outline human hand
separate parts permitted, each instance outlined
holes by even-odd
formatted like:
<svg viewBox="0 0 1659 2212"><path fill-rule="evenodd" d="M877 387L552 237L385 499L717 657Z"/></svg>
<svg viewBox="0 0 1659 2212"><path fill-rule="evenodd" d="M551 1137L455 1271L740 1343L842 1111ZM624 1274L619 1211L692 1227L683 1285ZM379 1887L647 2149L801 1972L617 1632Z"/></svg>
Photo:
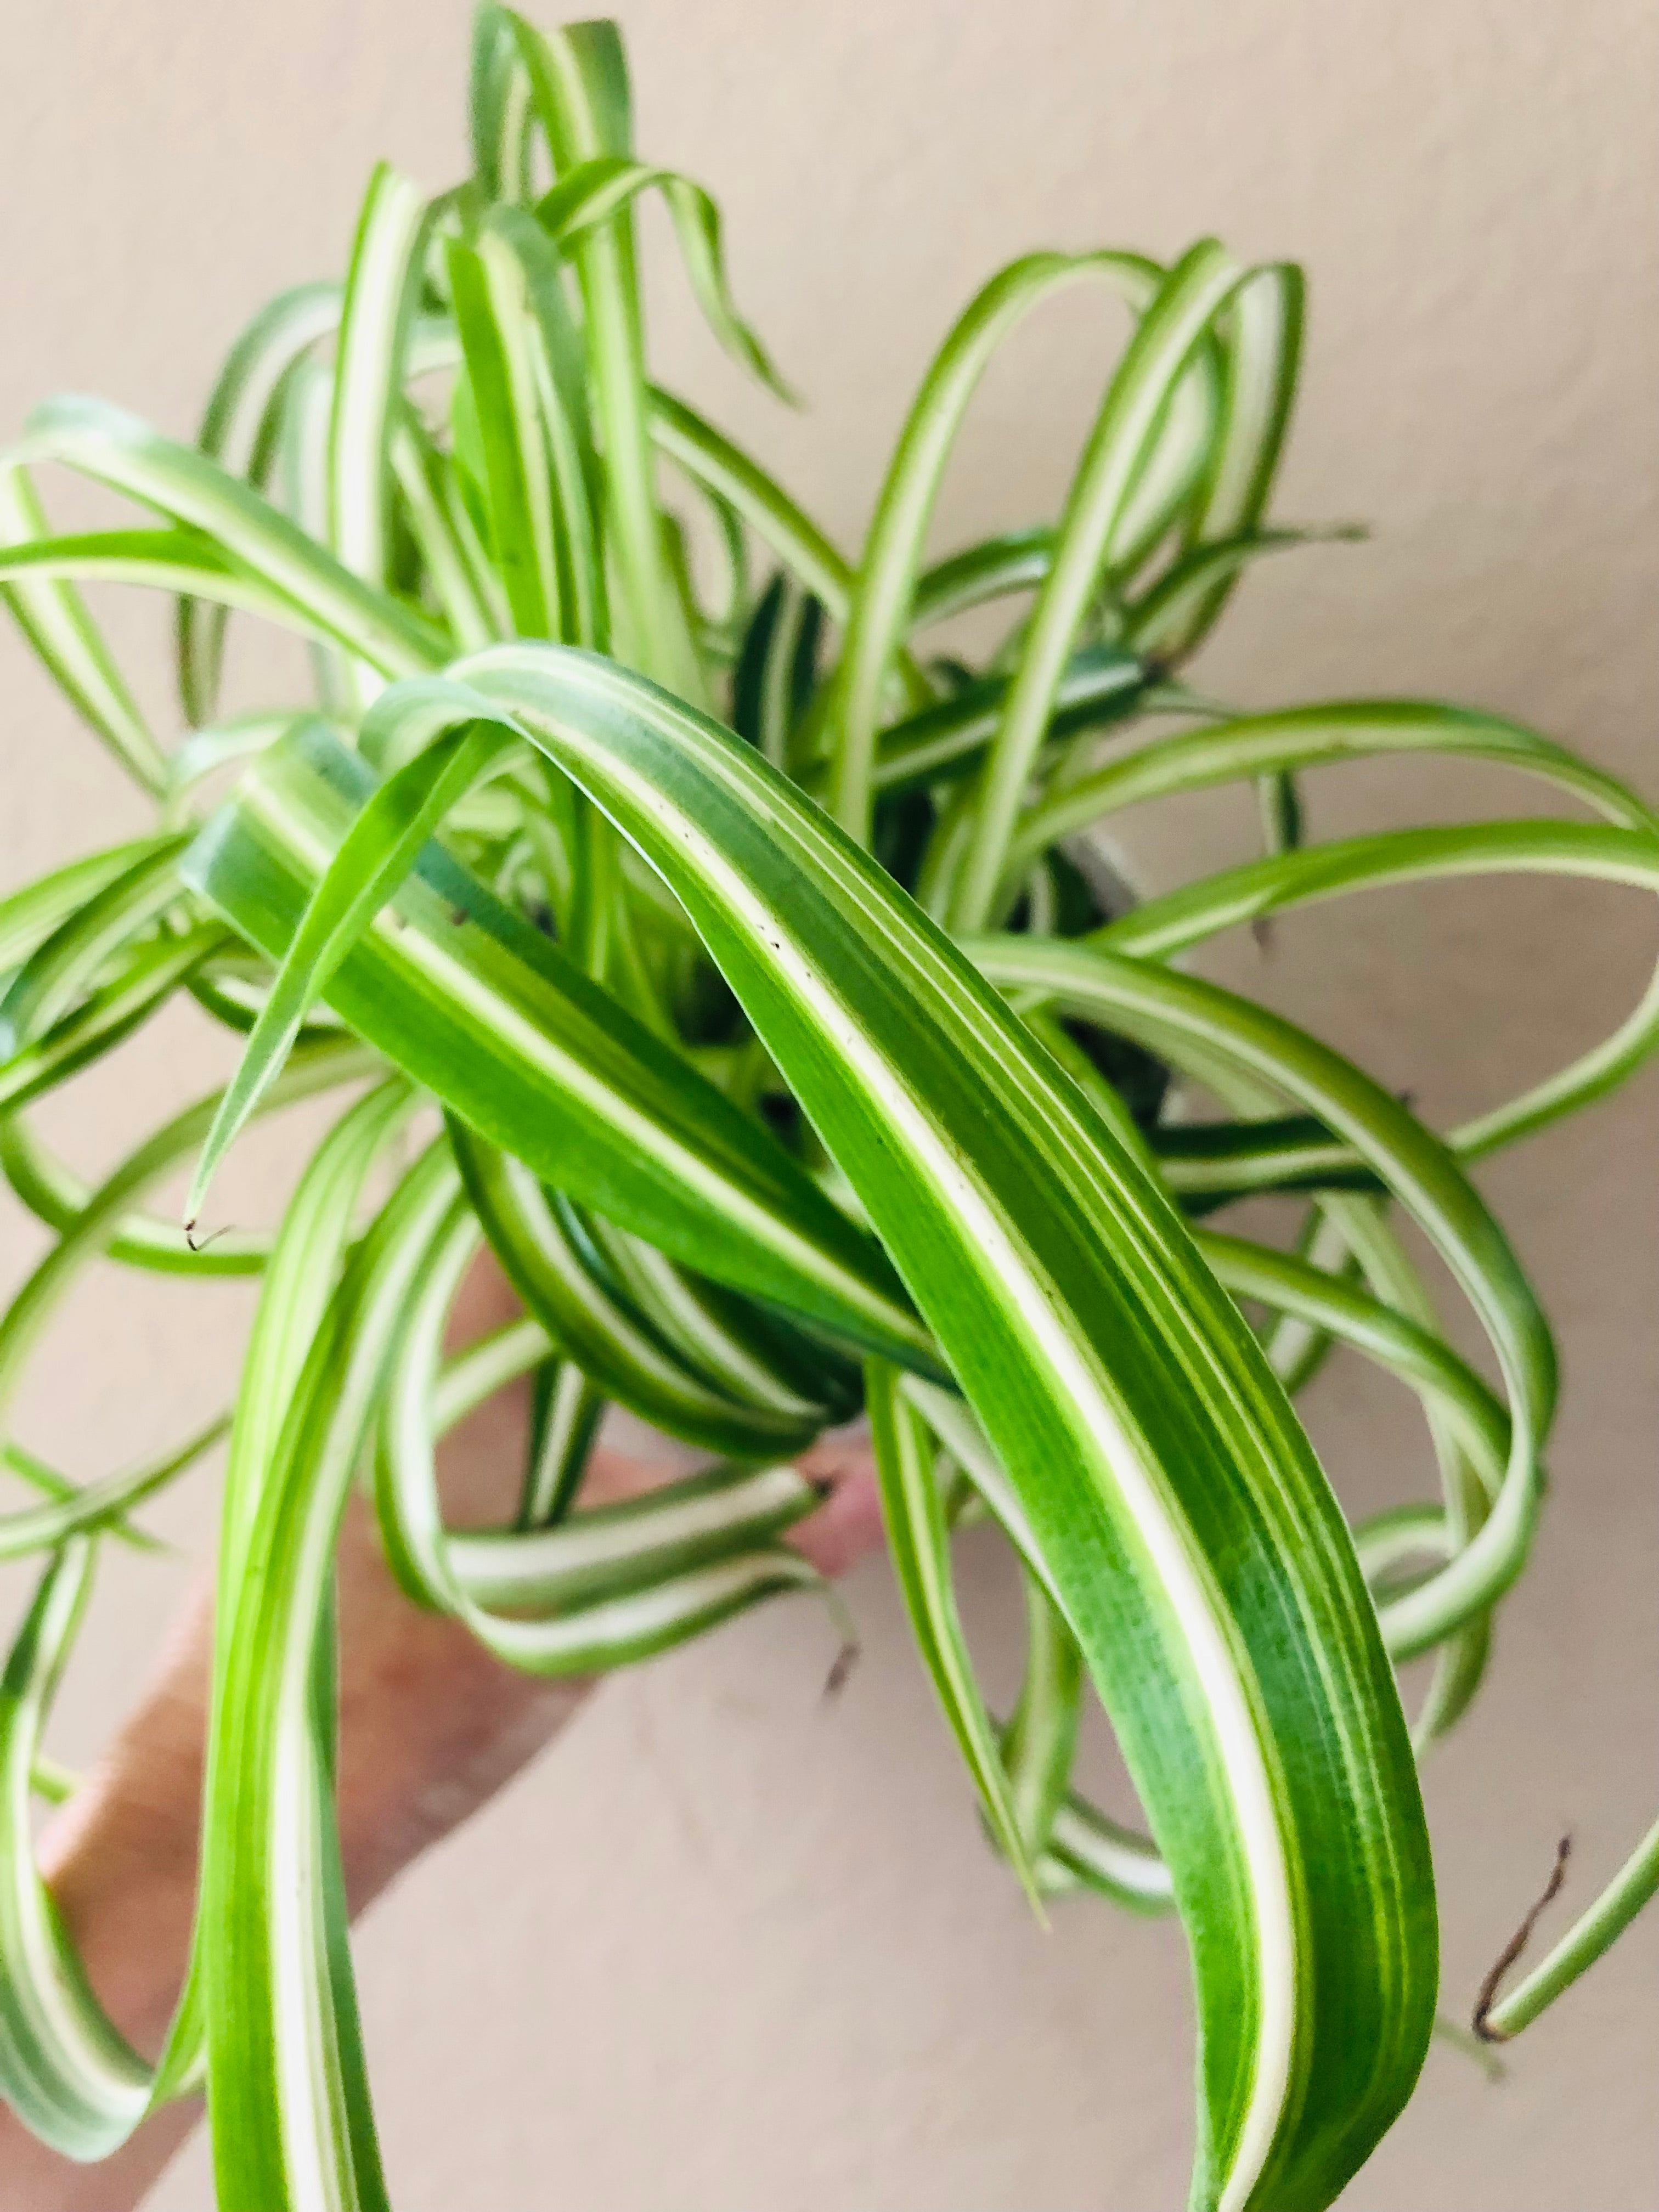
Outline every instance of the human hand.
<svg viewBox="0 0 1659 2212"><path fill-rule="evenodd" d="M391 1577L366 1501L354 1495L343 1522L337 1561L340 1649L339 1822L348 1900L355 1915L422 1851L470 1817L556 1735L595 1686L592 1680L538 1680L503 1668L458 1620L414 1607ZM159 2052L182 1984L192 1921L212 1638L212 1583L204 1576L188 1597L142 1700L81 1789L49 1823L40 1844L42 1870L94 1986L118 2028L147 2057ZM40 2144L9 2111L0 2110L0 2212L123 2212L137 2203L200 2116L196 2100L180 2100L153 2116L110 2160L79 2166ZM440 1455L440 1480L452 1526L500 1525L511 1516L530 1417L528 1383L498 1394L446 1440ZM788 1539L825 1574L839 1574L881 1540L879 1509L868 1447L856 1432L823 1437L797 1463L829 1491L824 1503ZM584 1506L613 1503L651 1487L684 1464L679 1459L599 1447L582 1489ZM457 1304L456 1334L464 1341L509 1318L516 1307L501 1274L487 1261L473 1271Z"/></svg>

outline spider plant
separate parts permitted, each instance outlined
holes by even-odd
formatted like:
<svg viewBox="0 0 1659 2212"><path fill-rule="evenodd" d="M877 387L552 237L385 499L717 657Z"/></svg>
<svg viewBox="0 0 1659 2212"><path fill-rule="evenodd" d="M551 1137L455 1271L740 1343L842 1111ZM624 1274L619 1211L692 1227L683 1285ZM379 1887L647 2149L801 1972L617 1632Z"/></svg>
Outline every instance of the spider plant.
<svg viewBox="0 0 1659 2212"><path fill-rule="evenodd" d="M825 1425L868 1413L897 1583L993 1841L1036 1902L1080 1892L1183 1923L1200 2022L1194 2206L1311 2207L1332 2201L1409 2097L1436 2017L1437 1905L1415 1761L1467 1710L1538 1520L1556 1375L1547 1321L1471 1168L1608 1091L1659 1036L1659 983L1607 1042L1521 1096L1437 1134L1380 1081L1296 1024L1181 964L1221 931L1377 886L1515 871L1659 887L1659 819L1636 794L1549 738L1492 714L1399 698L1231 714L1182 679L1249 566L1315 535L1268 520L1302 345L1302 276L1200 241L1168 265L1131 252L1035 252L995 274L950 330L902 423L860 552L842 550L743 447L648 376L635 264L635 203L659 195L708 324L761 384L788 395L729 289L718 211L700 185L636 158L622 42L606 23L546 32L486 3L472 45L472 174L433 200L385 165L370 179L345 279L286 292L252 321L221 372L192 448L95 399L49 402L0 465L0 588L64 693L157 810L151 836L76 860L0 903L0 1169L56 1240L0 1321L2 1390L91 1263L263 1283L229 1430L193 1970L159 2065L127 2049L92 1996L33 1866L29 1795L52 1784L40 1739L104 1540L221 1432L80 1487L10 1443L5 1466L40 1495L0 1521L0 1550L44 1562L0 1692L0 2084L27 2123L70 2156L94 2160L204 2074L223 2203L370 2207L384 2202L343 1921L331 1796L331 1551L350 1485L371 1489L389 1562L415 1601L454 1613L507 1664L551 1674L629 1664L817 1576L779 1537L814 1501L791 1461ZM1054 295L1086 285L1121 300L1128 325L1056 521L928 560L931 516L967 409L996 349ZM244 1039L233 1081L174 1115L92 1189L50 1147L31 1109L182 994ZM1304 842L1299 781L1334 763L1388 755L1496 761L1589 812ZM1291 1402L1335 1346L1382 1367L1422 1401L1436 1494L1350 1528ZM1097 837L1124 809L1234 781L1261 794L1263 853L1138 905L1120 896ZM514 1525L452 1535L434 1481L435 1439L489 1394L533 1371L537 1414ZM1024 1577L1030 1662L1012 1713L988 1710L953 1602L951 1532L965 1517L997 1524ZM210 1232L213 1175L249 1118L322 1092L342 1098L272 1237ZM179 709L143 713L77 590L95 579L175 595ZM712 1468L624 1508L583 1510L586 1455L613 1404L702 1450ZM1659 1879L1659 1831L1553 1954L1481 2021L1513 2033L1603 1949ZM234 715L220 706L230 613L296 632L312 648L315 696ZM1080 1796L1071 1771L1083 1698L1103 1702L1141 1802L1144 1833ZM522 1319L447 1358L444 1320L471 1257L487 1244L523 1299ZM106 486L133 510L108 530L53 535L35 484L48 466ZM1436 1252L1490 1344L1499 1393L1454 1347L1401 1228ZM1219 1225L1265 1194L1297 1223L1280 1247ZM991 647L973 663L939 649L940 626L971 610ZM1394 1669L1434 1652L1430 1688L1408 1725ZM182 1224L146 1197L193 1159Z"/></svg>

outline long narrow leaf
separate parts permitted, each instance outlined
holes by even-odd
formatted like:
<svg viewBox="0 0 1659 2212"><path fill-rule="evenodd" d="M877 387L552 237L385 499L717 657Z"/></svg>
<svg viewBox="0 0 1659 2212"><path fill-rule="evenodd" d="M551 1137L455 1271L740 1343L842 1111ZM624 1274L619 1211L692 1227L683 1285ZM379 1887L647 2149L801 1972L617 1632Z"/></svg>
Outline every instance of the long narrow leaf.
<svg viewBox="0 0 1659 2212"><path fill-rule="evenodd" d="M993 1726L977 1684L958 1617L951 1574L948 1534L935 1474L931 1439L914 1406L899 1393L896 1372L881 1362L866 1366L866 1401L890 1554L914 1634L940 1703L980 1797L993 1836L1011 1861L1035 1907L1038 1886L1022 1823Z"/></svg>
<svg viewBox="0 0 1659 2212"><path fill-rule="evenodd" d="M1207 728L1161 739L1099 768L1036 805L1023 818L1009 852L1011 868L1049 844L1127 806L1225 782L1370 757L1427 754L1489 761L1531 775L1583 800L1615 825L1659 833L1659 817L1622 782L1524 726L1431 702L1367 701L1312 706L1215 723Z"/></svg>
<svg viewBox="0 0 1659 2212"><path fill-rule="evenodd" d="M1408 1742L1367 1595L1329 1492L1260 1349L1192 1248L1170 1202L973 971L872 864L742 742L606 664L557 649L512 647L478 655L456 671L587 789L674 889L888 1243L1003 1458L1117 1729L1172 1873L1194 1951L1204 2036L1199 2201L1226 2207L1333 2193L1401 2102L1425 2048L1433 2002L1432 1894ZM1345 2029L1327 2014L1340 1955Z"/></svg>
<svg viewBox="0 0 1659 2212"><path fill-rule="evenodd" d="M537 219L561 246L611 218L646 191L659 191L672 219L692 289L712 331L730 356L782 399L793 402L794 395L778 373L760 338L737 310L726 273L719 210L706 190L677 172L650 167L619 154L600 155L568 171L537 206Z"/></svg>
<svg viewBox="0 0 1659 2212"><path fill-rule="evenodd" d="M1543 1490L1539 1453L1553 1407L1556 1376L1553 1344L1533 1292L1497 1224L1449 1152L1395 1098L1338 1054L1277 1016L1210 983L1090 945L1004 938L971 940L968 948L982 969L1006 988L1042 995L1075 1012L1108 1012L1114 1025L1143 1039L1181 1065L1188 1040L1257 1080L1265 1080L1341 1133L1377 1170L1438 1249L1479 1316L1500 1364L1510 1401L1512 1441L1504 1482L1490 1516L1468 1546L1425 1583L1390 1601L1383 1616L1390 1648L1401 1656L1427 1646L1499 1595L1522 1569L1534 1531Z"/></svg>
<svg viewBox="0 0 1659 2212"><path fill-rule="evenodd" d="M810 1410L765 1410L738 1403L692 1369L591 1271L562 1218L521 1164L489 1146L457 1123L451 1139L474 1206L505 1272L560 1351L575 1359L605 1394L667 1433L714 1451L757 1458L805 1443L819 1425Z"/></svg>
<svg viewBox="0 0 1659 2212"><path fill-rule="evenodd" d="M1057 530L1052 567L1039 594L999 730L985 765L981 798L951 902L951 914L959 928L983 927L994 901L1024 791L1040 749L1060 678L1102 568L1111 554L1175 394L1215 314L1238 282L1235 265L1214 240L1196 244L1170 272L1148 305L1114 379L1079 464Z"/></svg>
<svg viewBox="0 0 1659 2212"><path fill-rule="evenodd" d="M269 302L244 330L227 358L204 409L197 441L201 450L252 481L260 481L275 457L286 388L298 362L338 327L342 288L332 283L313 283L292 288ZM210 720L217 711L225 625L225 608L184 596L179 600L175 629L179 697L187 718L198 727Z"/></svg>
<svg viewBox="0 0 1659 2212"><path fill-rule="evenodd" d="M629 652L646 672L689 697L699 697L703 680L679 598L670 587L647 422L642 328L631 210L625 204L586 229L573 245L584 301L599 431L605 459L607 509ZM510 19L557 181L594 159L633 157L631 100L625 55L615 25L599 21L574 24L544 35L516 15Z"/></svg>
<svg viewBox="0 0 1659 2212"><path fill-rule="evenodd" d="M217 2191L222 2203L377 2212L387 2203L366 2101L325 1755L313 1698L317 1640L326 1613L335 1530L380 1384L394 1351L422 1255L449 1191L422 1164L404 1179L306 1340L305 1324L330 1285L314 1253L303 1253L299 1282L274 1268L264 1291L283 1349L241 1397L223 1528L203 1851L203 1917L216 1938L201 1953ZM343 1182L348 1209L403 1107L397 1085L371 1095L343 1120L307 1171L309 1184Z"/></svg>
<svg viewBox="0 0 1659 2212"><path fill-rule="evenodd" d="M104 2157L126 2137L149 2106L152 2071L117 2033L93 1996L33 1860L30 1807L32 1775L42 1723L68 1655L88 1591L95 1546L84 1536L68 1544L49 1565L0 1678L0 2085L12 2110L52 2147L79 2160Z"/></svg>
<svg viewBox="0 0 1659 2212"><path fill-rule="evenodd" d="M96 399L63 398L35 410L28 423L28 454L52 459L143 502L214 539L219 551L302 611L320 627L351 643L361 657L388 678L405 676L441 664L443 641L430 625L346 569L288 517L206 456L161 436L137 418ZM173 588L200 591L204 587L181 574Z"/></svg>
<svg viewBox="0 0 1659 2212"><path fill-rule="evenodd" d="M867 838L874 750L894 656L908 624L926 534L945 471L969 401L998 347L1026 315L1063 287L1102 276L1134 297L1144 295L1156 274L1150 264L1116 253L1075 256L1049 253L1027 256L1005 269L977 294L942 345L911 407L877 504L860 568L831 712L834 728L834 769L829 802L836 819L855 836Z"/></svg>
<svg viewBox="0 0 1659 2212"><path fill-rule="evenodd" d="M388 571L392 428L415 308L428 211L413 184L384 161L374 171L361 214L341 310L329 444L330 544L340 562L374 586L385 586Z"/></svg>
<svg viewBox="0 0 1659 2212"><path fill-rule="evenodd" d="M84 604L68 581L54 579L47 569L15 567L3 595L24 633L64 693L143 788L155 793L165 781L165 766L160 749ZM21 467L0 465L0 547L15 552L51 540L49 525L27 473Z"/></svg>
<svg viewBox="0 0 1659 2212"><path fill-rule="evenodd" d="M328 997L349 1024L532 1172L714 1279L800 1311L906 1364L931 1364L928 1340L872 1242L853 1227L779 1146L586 979L536 930L511 915L443 854L428 850L414 878L340 963ZM270 751L188 856L187 875L256 944L280 957L370 786L366 768L314 729ZM416 694L415 709L430 729L431 702Z"/></svg>
<svg viewBox="0 0 1659 2212"><path fill-rule="evenodd" d="M1166 958L1225 929L1291 907L1360 890L1480 874L1534 873L1570 877L1659 892L1659 843L1652 836L1620 828L1521 820L1392 832L1332 842L1231 870L1151 902L1100 933L1102 944L1142 958ZM1475 1158L1540 1129L1611 1090L1659 1047L1659 975L1657 971L1635 1008L1603 1042L1516 1097L1448 1133L1447 1144L1462 1158Z"/></svg>

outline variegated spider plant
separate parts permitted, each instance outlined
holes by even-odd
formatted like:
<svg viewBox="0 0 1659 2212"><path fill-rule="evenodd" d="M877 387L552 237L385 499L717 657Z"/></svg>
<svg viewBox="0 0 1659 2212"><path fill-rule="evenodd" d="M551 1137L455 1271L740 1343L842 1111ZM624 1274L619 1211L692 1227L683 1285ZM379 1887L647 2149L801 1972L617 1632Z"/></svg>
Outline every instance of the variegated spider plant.
<svg viewBox="0 0 1659 2212"><path fill-rule="evenodd" d="M471 177L434 200L385 166L373 175L345 280L285 293L247 327L187 448L98 400L50 402L0 465L0 586L63 691L158 811L152 836L77 860L0 903L0 1167L56 1240L0 1321L3 1388L88 1264L264 1279L229 1432L201 1884L191 1979L160 2064L145 2066L101 2014L36 1874L28 1826L43 1724L102 1539L207 1443L77 1488L12 1444L5 1463L44 1494L0 1521L3 1549L43 1562L0 1692L0 2085L43 2138L94 2160L205 2073L222 2203L263 2209L383 2203L331 1828L330 1556L349 1485L371 1485L388 1558L414 1598L452 1612L507 1664L550 1674L628 1664L817 1577L779 1538L814 1498L790 1462L825 1425L868 1413L898 1584L994 1842L1034 1899L1082 1890L1184 1923L1200 2025L1195 2207L1327 2205L1406 2102L1436 2017L1437 1911L1415 1755L1463 1712L1480 1679L1492 1613L1528 1560L1555 1384L1549 1330L1470 1165L1607 1093L1659 1035L1659 985L1607 1042L1522 1095L1443 1133L1316 1036L1179 963L1221 930L1373 886L1506 871L1659 886L1659 820L1637 795L1547 738L1490 714L1397 699L1231 715L1180 681L1250 562L1304 536L1267 520L1298 369L1302 278L1202 240L1168 266L1131 252L1036 252L997 273L951 330L908 411L858 557L843 553L746 451L647 376L635 269L635 201L660 193L709 324L763 385L781 384L729 293L716 210L700 186L636 160L621 40L603 23L547 33L487 3L473 45ZM927 562L930 518L966 409L1002 340L1060 290L1115 293L1130 320L1056 522ZM182 993L246 1037L234 1080L159 1128L95 1189L49 1150L32 1109ZM1426 754L1499 763L1583 804L1593 822L1523 817L1304 842L1297 780L1344 759ZM1290 1402L1337 1344L1397 1376L1423 1401L1439 1492L1351 1529ZM1262 794L1265 854L1136 906L1113 899L1095 839L1121 809L1237 781ZM438 1510L434 1440L471 1406L532 1370L538 1415L515 1526L452 1536ZM197 1233L214 1170L250 1117L325 1091L343 1097L272 1237ZM952 1601L951 1528L965 1513L999 1523L1025 1577L1030 1663L1012 1714L987 1710ZM179 738L160 742L78 595L88 578L177 594ZM714 1468L624 1508L583 1509L586 1457L611 1404L702 1450ZM1480 2024L1512 2034L1603 1949L1659 1879L1657 1830L1608 1893ZM315 701L227 720L217 703L231 610L310 641ZM1141 1802L1146 1834L1087 1803L1071 1781L1085 1685L1103 1701ZM487 1242L523 1300L524 1318L446 1361L444 1319L469 1260ZM1451 1347L1399 1224L1438 1254L1490 1342L1501 1395ZM54 536L35 489L46 466L77 471L132 503L122 527ZM1288 1249L1218 1227L1235 1200L1273 1192L1300 1212ZM970 608L1002 613L1001 640L978 666L936 653L937 626ZM146 1209L146 1193L193 1156L185 1222ZM1393 1669L1429 1651L1438 1664L1409 1727ZM430 1137L370 1206L410 1121Z"/></svg>

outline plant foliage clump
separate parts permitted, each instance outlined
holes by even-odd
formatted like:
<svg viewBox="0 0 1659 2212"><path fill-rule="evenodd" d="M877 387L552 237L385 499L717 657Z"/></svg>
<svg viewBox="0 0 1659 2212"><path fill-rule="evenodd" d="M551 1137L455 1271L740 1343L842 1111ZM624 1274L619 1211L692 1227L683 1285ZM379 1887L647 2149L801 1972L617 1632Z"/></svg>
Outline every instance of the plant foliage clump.
<svg viewBox="0 0 1659 2212"><path fill-rule="evenodd" d="M1466 1711L1536 1524L1556 1379L1547 1325L1470 1166L1606 1093L1653 1048L1659 988L1596 1050L1458 1129L1434 1133L1383 1084L1294 1024L1178 963L1220 932L1369 888L1508 871L1659 886L1659 822L1639 798L1554 742L1499 717L1406 699L1231 714L1182 680L1250 563L1315 536L1268 519L1299 367L1302 277L1200 240L1168 266L1132 252L1035 252L996 274L948 333L902 425L860 554L847 556L738 442L647 376L635 271L635 203L659 195L709 325L762 384L785 388L729 290L718 212L699 185L637 159L621 40L603 23L547 33L486 3L472 50L472 175L431 201L386 166L371 179L345 280L287 292L248 325L188 447L98 400L50 402L0 464L0 589L66 696L157 809L152 835L78 860L0 902L0 1169L56 1240L0 1321L3 1389L89 1264L263 1281L228 1435L198 1918L190 1984L157 2068L124 2045L90 1994L33 1866L28 1818L42 1728L103 1540L222 1432L82 1487L6 1445L40 1500L0 1520L0 1548L44 1561L0 1691L0 2086L47 2142L94 2159L205 2073L223 2203L371 2207L384 2201L344 1929L332 1800L331 1553L349 1486L371 1487L389 1562L415 1601L453 1613L507 1664L550 1674L627 1664L817 1577L780 1537L814 1502L792 1461L824 1426L868 1412L896 1574L992 1837L1033 1898L1084 1890L1184 1923L1200 2021L1197 2207L1328 2204L1411 2093L1437 1997L1437 1909L1415 1759ZM935 496L984 368L1025 315L1079 285L1116 295L1129 324L1055 522L927 559ZM245 1038L234 1079L157 1129L94 1189L49 1148L34 1105L183 994ZM1526 817L1306 842L1300 782L1343 760L1425 754L1495 762L1583 804L1590 822ZM1381 1365L1422 1401L1437 1493L1350 1528L1291 1405L1334 1345ZM1097 836L1125 808L1236 781L1261 793L1261 855L1135 906L1116 895ZM533 1370L537 1415L514 1526L452 1534L434 1482L437 1437L483 1397ZM966 1516L999 1524L1025 1577L1030 1666L1012 1714L987 1711L951 1597L951 1529ZM272 1237L206 1233L211 1176L247 1120L324 1091L343 1099ZM179 738L161 743L91 620L78 585L112 578L176 595ZM713 1469L624 1508L583 1508L586 1458L611 1404L702 1450ZM1608 1943L1659 1879L1653 1836L1605 1898L1482 2024L1512 2033ZM250 714L220 708L230 613L296 631L313 650L315 696ZM1085 1686L1110 1717L1149 1832L1125 1827L1076 1792L1071 1766ZM487 1244L523 1299L523 1319L447 1358L444 1321L470 1261ZM1440 1257L1489 1342L1501 1393L1456 1352L1400 1231L1408 1223ZM129 503L117 527L56 536L35 488L46 466L89 477ZM1298 1217L1285 1249L1219 1226L1236 1201L1270 1194ZM1436 1669L1409 1727L1393 1669L1431 1651ZM972 663L939 645L966 611L996 642ZM146 1197L193 1158L185 1223Z"/></svg>

